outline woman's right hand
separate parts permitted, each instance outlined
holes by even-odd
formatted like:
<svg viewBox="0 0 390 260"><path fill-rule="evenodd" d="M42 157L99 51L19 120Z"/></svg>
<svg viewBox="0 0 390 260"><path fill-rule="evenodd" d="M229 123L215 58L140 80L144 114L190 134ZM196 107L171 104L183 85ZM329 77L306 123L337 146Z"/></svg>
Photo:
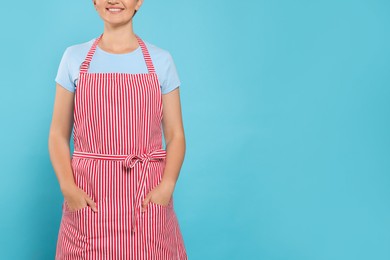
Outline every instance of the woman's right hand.
<svg viewBox="0 0 390 260"><path fill-rule="evenodd" d="M66 188L68 189L64 189L63 193L64 199L65 199L67 204L70 211L76 211L85 207L89 206L91 207L93 211L97 212L96 204L85 191L80 188L76 185L72 185L68 187Z"/></svg>

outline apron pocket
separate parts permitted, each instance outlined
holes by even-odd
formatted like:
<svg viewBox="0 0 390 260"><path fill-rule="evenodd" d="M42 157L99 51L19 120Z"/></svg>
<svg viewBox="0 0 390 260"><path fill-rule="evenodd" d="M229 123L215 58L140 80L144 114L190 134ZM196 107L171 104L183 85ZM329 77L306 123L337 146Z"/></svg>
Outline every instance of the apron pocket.
<svg viewBox="0 0 390 260"><path fill-rule="evenodd" d="M77 214L83 212L87 210L87 208L91 208L90 207L88 204L87 206L80 209L79 209L72 211L66 210L65 213L70 214Z"/></svg>
<svg viewBox="0 0 390 260"><path fill-rule="evenodd" d="M79 255L84 254L86 249L88 237L87 231L88 223L92 220L92 216L90 212L92 212L92 208L88 205L85 207L72 211L70 211L68 207L67 202L64 202L64 207L62 221L62 231L65 240L70 241L75 248L74 249Z"/></svg>
<svg viewBox="0 0 390 260"><path fill-rule="evenodd" d="M172 196L168 204L169 205L163 205L155 203L150 200L149 199L149 203L157 207L161 208L166 209L172 206L173 198L172 200Z"/></svg>
<svg viewBox="0 0 390 260"><path fill-rule="evenodd" d="M168 208L169 204L167 205L162 205L155 203L151 201L149 201L149 203L157 207L162 208Z"/></svg>
<svg viewBox="0 0 390 260"><path fill-rule="evenodd" d="M88 205L85 207L75 210L71 211L68 207L67 203L65 201L65 205L64 212L66 214L75 214L82 213L88 210L89 207L90 209L90 206Z"/></svg>

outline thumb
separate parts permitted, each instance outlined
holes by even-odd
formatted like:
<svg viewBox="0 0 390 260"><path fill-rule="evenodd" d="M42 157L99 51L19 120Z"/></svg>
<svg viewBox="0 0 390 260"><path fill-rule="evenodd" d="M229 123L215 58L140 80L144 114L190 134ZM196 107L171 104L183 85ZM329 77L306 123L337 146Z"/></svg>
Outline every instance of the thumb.
<svg viewBox="0 0 390 260"><path fill-rule="evenodd" d="M142 211L145 211L148 204L151 196L150 195L149 193L145 198L142 203Z"/></svg>
<svg viewBox="0 0 390 260"><path fill-rule="evenodd" d="M88 196L85 197L85 198L87 202L87 203L93 210L93 211L97 212L96 203Z"/></svg>

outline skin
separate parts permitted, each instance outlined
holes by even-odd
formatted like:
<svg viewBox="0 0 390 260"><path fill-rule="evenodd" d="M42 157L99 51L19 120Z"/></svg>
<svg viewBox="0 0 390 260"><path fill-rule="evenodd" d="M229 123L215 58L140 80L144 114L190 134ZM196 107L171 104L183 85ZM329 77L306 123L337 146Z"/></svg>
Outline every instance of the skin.
<svg viewBox="0 0 390 260"><path fill-rule="evenodd" d="M90 206L93 211L97 212L96 203L87 193L76 185L73 176L71 164L70 141L73 124L74 94L61 86L57 83L51 123L48 142L49 153L52 164L60 185L61 191L71 211L75 211L85 207ZM162 94L163 110L163 117L162 124L166 147L166 163L161 182L152 190L148 193L142 203L142 210L145 210L149 201L160 205L167 206L173 193L184 158L186 146L183 124L179 88L176 89L166 94ZM94 7L104 22L104 34L99 43L99 47L105 51L118 54L130 52L138 48L138 43L133 31L132 20L135 11L141 7L143 0L112 0L110 5L106 1L100 0L93 0ZM120 14L110 14L106 9L108 6L124 8Z"/></svg>

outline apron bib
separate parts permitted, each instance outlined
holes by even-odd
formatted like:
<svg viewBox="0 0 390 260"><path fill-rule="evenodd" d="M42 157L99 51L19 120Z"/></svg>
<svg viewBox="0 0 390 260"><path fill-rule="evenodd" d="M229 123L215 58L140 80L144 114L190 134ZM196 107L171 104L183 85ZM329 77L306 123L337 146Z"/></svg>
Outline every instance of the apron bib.
<svg viewBox="0 0 390 260"><path fill-rule="evenodd" d="M167 206L149 202L145 211L141 212L141 204L147 193L160 183L165 165L166 152L162 147L162 96L159 82L146 45L138 35L135 35L141 48L148 72L139 74L119 73L88 73L88 69L97 45L103 34L101 34L94 42L80 68L79 78L74 97L74 123L73 128L74 150L71 160L71 164L76 185L87 193L96 203L98 212L94 212L89 206L71 212L65 200L62 206L62 214L56 250L56 259L140 259L188 259L179 225L173 205L173 195Z"/></svg>

